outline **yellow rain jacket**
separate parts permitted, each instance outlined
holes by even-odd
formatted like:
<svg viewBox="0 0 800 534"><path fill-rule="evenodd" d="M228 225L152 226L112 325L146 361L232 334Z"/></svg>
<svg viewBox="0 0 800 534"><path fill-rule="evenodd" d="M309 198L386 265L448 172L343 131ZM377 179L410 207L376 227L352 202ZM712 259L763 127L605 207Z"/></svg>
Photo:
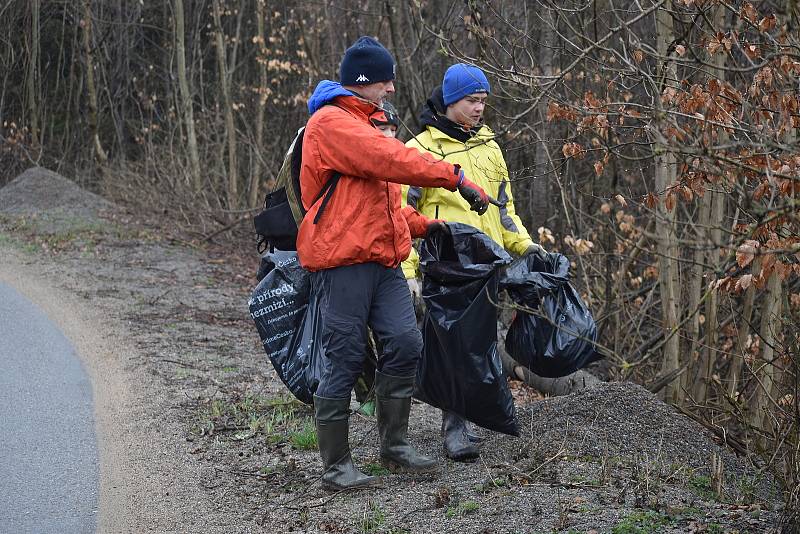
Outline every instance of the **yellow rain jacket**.
<svg viewBox="0 0 800 534"><path fill-rule="evenodd" d="M481 216L474 212L457 191L453 192L444 189L412 186L403 186L403 203L414 206L420 213L429 218L468 224L482 231L512 254L521 255L534 243L515 211L507 167L501 151L494 139L494 133L486 126L482 126L478 133L464 143L449 136L433 126L427 126L426 130L407 142L407 146L416 148L421 152L431 154L435 157L460 166L464 170L466 177L484 189L487 194L506 204L503 209L490 204L487 212ZM418 274L419 256L413 247L410 256L401 264L406 278L415 278Z"/></svg>

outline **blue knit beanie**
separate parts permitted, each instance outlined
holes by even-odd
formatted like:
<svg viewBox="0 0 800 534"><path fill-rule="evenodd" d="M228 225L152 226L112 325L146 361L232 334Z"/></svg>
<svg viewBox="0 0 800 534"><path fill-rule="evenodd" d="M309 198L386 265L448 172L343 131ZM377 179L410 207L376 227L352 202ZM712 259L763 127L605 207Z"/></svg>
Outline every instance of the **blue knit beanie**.
<svg viewBox="0 0 800 534"><path fill-rule="evenodd" d="M482 70L475 66L462 63L458 63L453 65L447 69L442 83L443 99L445 106L452 104L471 94L481 92L490 93L490 85L485 75Z"/></svg>
<svg viewBox="0 0 800 534"><path fill-rule="evenodd" d="M395 62L390 52L375 39L367 36L362 36L357 39L355 43L346 50L340 66L340 81L342 85L363 85L395 79Z"/></svg>

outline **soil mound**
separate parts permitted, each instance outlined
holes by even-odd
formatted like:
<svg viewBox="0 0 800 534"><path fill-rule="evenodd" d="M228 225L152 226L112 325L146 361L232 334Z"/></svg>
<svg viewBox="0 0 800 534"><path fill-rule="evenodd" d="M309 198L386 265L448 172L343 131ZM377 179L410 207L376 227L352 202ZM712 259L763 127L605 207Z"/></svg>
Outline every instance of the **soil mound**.
<svg viewBox="0 0 800 534"><path fill-rule="evenodd" d="M695 421L681 414L639 385L627 382L604 383L570 395L546 399L518 409L518 419L523 432L523 440L498 439L495 459L514 463L521 458L535 456L548 459L560 452L571 457L605 459L635 465L683 467L691 472L708 473L713 454L722 459L726 480L751 480L755 470L747 460L739 457L717 443L713 434ZM749 482L761 487L754 488L763 497L774 496L774 482L764 479Z"/></svg>
<svg viewBox="0 0 800 534"><path fill-rule="evenodd" d="M0 213L13 216L36 215L51 215L62 218L96 219L102 212L113 209L114 205L101 197L82 188L72 181L56 173L40 167L33 167L24 172L0 190Z"/></svg>

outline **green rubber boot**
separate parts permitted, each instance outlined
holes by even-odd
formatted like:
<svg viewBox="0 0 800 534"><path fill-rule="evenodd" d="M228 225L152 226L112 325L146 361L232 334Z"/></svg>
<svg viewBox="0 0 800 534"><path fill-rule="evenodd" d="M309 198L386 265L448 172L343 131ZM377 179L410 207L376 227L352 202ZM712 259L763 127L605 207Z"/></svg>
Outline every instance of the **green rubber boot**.
<svg viewBox="0 0 800 534"><path fill-rule="evenodd" d="M368 488L379 486L381 482L379 477L369 476L359 471L353 464L348 440L349 432L349 409L350 399L332 399L314 396L314 406L316 419L318 443L324 469L321 479L323 486L330 490L337 491L348 489L355 489Z"/></svg>
<svg viewBox="0 0 800 534"><path fill-rule="evenodd" d="M375 387L378 428L381 441L381 463L393 472L426 473L436 472L438 468L436 460L430 457L419 454L408 441L407 434L411 401L414 385L415 376L403 377L396 377L384 374L376 371Z"/></svg>

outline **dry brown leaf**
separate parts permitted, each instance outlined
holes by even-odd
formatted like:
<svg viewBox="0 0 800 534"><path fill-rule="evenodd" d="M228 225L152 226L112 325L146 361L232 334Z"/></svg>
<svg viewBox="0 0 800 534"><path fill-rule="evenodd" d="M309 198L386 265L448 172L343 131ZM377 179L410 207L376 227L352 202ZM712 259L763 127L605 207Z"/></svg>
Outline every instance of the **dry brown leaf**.
<svg viewBox="0 0 800 534"><path fill-rule="evenodd" d="M740 10L739 14L740 18L747 20L752 23L755 24L758 19L758 13L757 11L750 2L744 2Z"/></svg>
<svg viewBox="0 0 800 534"><path fill-rule="evenodd" d="M744 267L750 264L753 260L760 244L758 241L752 240L747 240L737 249L736 258L737 263L740 267Z"/></svg>
<svg viewBox="0 0 800 534"><path fill-rule="evenodd" d="M736 284L736 290L739 291L745 290L751 286L753 279L753 274L746 274L739 278Z"/></svg>
<svg viewBox="0 0 800 534"><path fill-rule="evenodd" d="M593 166L596 174L598 177L602 175L604 170L604 166L602 162L600 161L596 161Z"/></svg>
<svg viewBox="0 0 800 534"><path fill-rule="evenodd" d="M762 18L759 24L759 30L763 32L767 32L773 29L776 25L777 20L774 14L772 14L767 17Z"/></svg>
<svg viewBox="0 0 800 534"><path fill-rule="evenodd" d="M670 191L666 196L665 203L665 207L667 211L672 211L674 208L676 204L676 196L674 192Z"/></svg>

